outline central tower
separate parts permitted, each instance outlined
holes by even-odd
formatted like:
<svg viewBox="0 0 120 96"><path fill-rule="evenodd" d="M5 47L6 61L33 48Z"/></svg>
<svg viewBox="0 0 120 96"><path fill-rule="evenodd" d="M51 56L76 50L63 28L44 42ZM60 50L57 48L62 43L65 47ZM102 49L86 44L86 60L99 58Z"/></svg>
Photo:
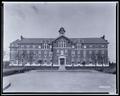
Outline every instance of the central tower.
<svg viewBox="0 0 120 96"><path fill-rule="evenodd" d="M61 36L65 34L65 30L62 26L59 30L59 35Z"/></svg>

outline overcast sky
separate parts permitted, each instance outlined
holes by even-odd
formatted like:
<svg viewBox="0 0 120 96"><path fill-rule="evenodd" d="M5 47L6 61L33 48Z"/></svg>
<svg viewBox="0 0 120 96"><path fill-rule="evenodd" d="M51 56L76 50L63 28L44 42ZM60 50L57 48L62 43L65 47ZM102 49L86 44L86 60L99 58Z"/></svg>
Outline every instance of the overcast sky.
<svg viewBox="0 0 120 96"><path fill-rule="evenodd" d="M27 38L39 38L43 37L48 38L56 38L59 36L58 31L61 26L65 28L66 32L67 33L65 33L68 38L71 37L77 38L96 37L100 37L103 35L107 36L105 38L107 39L110 44L108 49L109 53L109 57L111 61L115 61L116 59L116 3L4 3L4 50L7 51L9 50L9 43L17 39L20 39L20 35Z"/></svg>

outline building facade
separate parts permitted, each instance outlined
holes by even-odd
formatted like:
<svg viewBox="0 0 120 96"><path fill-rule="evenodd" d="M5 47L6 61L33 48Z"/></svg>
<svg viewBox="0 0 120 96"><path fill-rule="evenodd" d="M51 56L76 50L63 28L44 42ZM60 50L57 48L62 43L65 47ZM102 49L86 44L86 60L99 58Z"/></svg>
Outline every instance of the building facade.
<svg viewBox="0 0 120 96"><path fill-rule="evenodd" d="M82 65L89 66L97 66L101 65L108 66L108 42L109 41L105 40L105 36L98 38L69 38L65 36L65 31L63 27L62 26L59 30L59 37L57 38L25 38L21 36L21 38L20 40L18 39L10 44L10 66L84 66Z"/></svg>

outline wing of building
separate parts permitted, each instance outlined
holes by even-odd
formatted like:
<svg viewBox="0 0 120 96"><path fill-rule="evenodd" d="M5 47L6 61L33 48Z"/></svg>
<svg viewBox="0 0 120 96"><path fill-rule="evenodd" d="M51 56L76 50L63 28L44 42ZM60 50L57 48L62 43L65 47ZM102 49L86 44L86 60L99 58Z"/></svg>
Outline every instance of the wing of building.
<svg viewBox="0 0 120 96"><path fill-rule="evenodd" d="M98 38L70 38L65 36L65 31L63 27L61 27L59 31L59 37L57 38L25 38L21 36L21 37L20 41L19 39L15 41L10 44L10 65L12 66L16 65L14 66L81 66L86 65L96 66L96 64L101 65L101 64L108 65L108 42L109 41L105 40L105 36Z"/></svg>

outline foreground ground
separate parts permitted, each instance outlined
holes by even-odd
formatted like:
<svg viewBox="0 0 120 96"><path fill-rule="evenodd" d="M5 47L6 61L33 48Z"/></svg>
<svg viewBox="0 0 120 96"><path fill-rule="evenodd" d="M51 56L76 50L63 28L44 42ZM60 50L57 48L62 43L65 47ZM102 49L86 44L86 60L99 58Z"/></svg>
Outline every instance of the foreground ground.
<svg viewBox="0 0 120 96"><path fill-rule="evenodd" d="M3 77L6 78L11 84L11 86L7 89L3 91L6 92L109 92L111 94L115 94L116 85L115 87L116 81L116 76L113 74L108 74L100 72L95 71L87 72L40 72L36 70L32 71L30 71L25 73L17 74L16 74L9 76ZM5 82L4 80L3 82Z"/></svg>

